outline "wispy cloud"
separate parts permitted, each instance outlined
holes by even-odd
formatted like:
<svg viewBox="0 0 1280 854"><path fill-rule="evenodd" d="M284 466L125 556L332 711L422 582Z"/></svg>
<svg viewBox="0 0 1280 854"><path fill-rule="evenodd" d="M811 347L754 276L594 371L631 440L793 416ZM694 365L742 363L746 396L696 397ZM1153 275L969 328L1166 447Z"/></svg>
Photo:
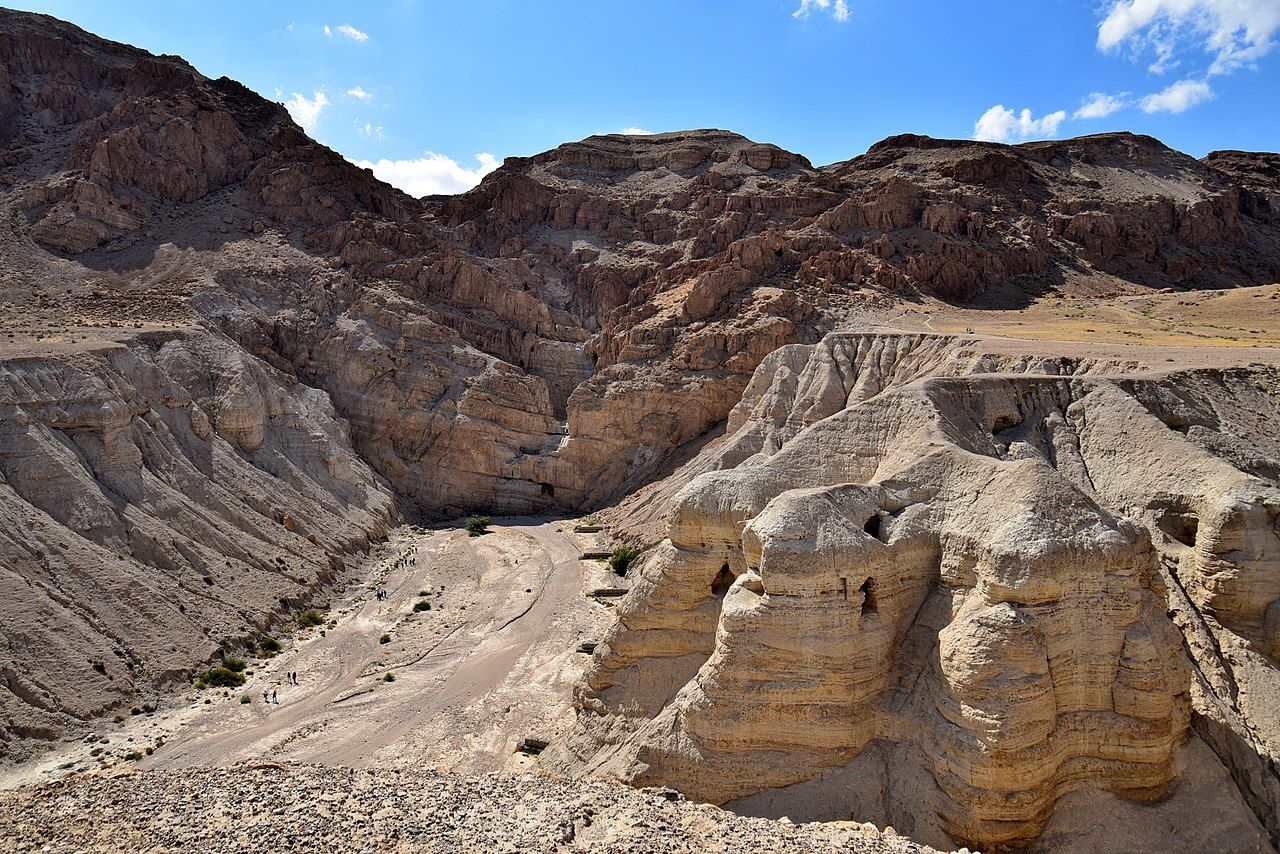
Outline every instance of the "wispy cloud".
<svg viewBox="0 0 1280 854"><path fill-rule="evenodd" d="M1130 93L1109 94L1096 92L1089 95L1078 109L1072 115L1072 119L1094 119L1106 117L1131 105Z"/></svg>
<svg viewBox="0 0 1280 854"><path fill-rule="evenodd" d="M654 135L653 131L648 130L637 127L627 127L619 131L620 134L625 135Z"/></svg>
<svg viewBox="0 0 1280 854"><path fill-rule="evenodd" d="M1208 83L1201 80L1187 79L1172 84L1159 92L1148 95L1141 99L1140 105L1143 111L1149 113L1165 112L1180 113L1213 97L1214 93Z"/></svg>
<svg viewBox="0 0 1280 854"><path fill-rule="evenodd" d="M1156 74L1178 65L1175 55L1187 49L1197 49L1212 58L1207 74L1226 74L1255 64L1257 60L1272 50L1280 24L1280 4L1274 0L1111 0L1098 30L1097 43L1099 50L1110 51L1127 48L1137 56L1152 52L1156 58L1148 67Z"/></svg>
<svg viewBox="0 0 1280 854"><path fill-rule="evenodd" d="M361 87L357 86L347 90L346 95L365 101L370 100L374 97L373 94L368 92Z"/></svg>
<svg viewBox="0 0 1280 854"><path fill-rule="evenodd" d="M974 139L987 141L1010 142L1054 135L1067 116L1065 111L1057 111L1034 119L1031 109L1024 109L1017 113L1001 104L997 104L986 111L975 124L973 134Z"/></svg>
<svg viewBox="0 0 1280 854"><path fill-rule="evenodd" d="M347 23L343 23L333 28L326 24L322 28L324 35L332 37L335 33L349 38L358 42L366 42L370 38L368 34Z"/></svg>
<svg viewBox="0 0 1280 854"><path fill-rule="evenodd" d="M816 11L827 11L833 19L840 22L847 22L850 18L850 10L846 0L801 0L800 6L793 13L793 17L800 18L807 18Z"/></svg>
<svg viewBox="0 0 1280 854"><path fill-rule="evenodd" d="M310 100L300 93L294 93L284 104L291 116L303 129L309 133L315 129L321 113L330 102L324 90L316 90Z"/></svg>
<svg viewBox="0 0 1280 854"><path fill-rule="evenodd" d="M344 23L337 26L337 31L341 34L358 42L365 42L369 40L369 35L366 33L348 24Z"/></svg>
<svg viewBox="0 0 1280 854"><path fill-rule="evenodd" d="M360 134L378 139L385 139L382 126L373 126L370 122L366 122L361 126L357 121L357 130Z"/></svg>
<svg viewBox="0 0 1280 854"><path fill-rule="evenodd" d="M500 163L491 153L476 154L478 165L473 168L467 168L445 155L426 151L420 158L394 160L382 159L375 162L366 160L353 161L358 167L371 169L376 177L416 197L437 194L453 194L463 192L477 185L484 176L498 167Z"/></svg>

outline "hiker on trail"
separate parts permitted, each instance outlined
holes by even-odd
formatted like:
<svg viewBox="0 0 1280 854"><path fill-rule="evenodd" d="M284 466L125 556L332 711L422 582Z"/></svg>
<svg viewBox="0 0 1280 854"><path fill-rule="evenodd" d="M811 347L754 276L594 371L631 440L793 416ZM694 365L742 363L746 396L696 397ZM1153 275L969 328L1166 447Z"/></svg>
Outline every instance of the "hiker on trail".
<svg viewBox="0 0 1280 854"><path fill-rule="evenodd" d="M271 693L273 703L278 704L277 692L273 689Z"/></svg>
<svg viewBox="0 0 1280 854"><path fill-rule="evenodd" d="M263 693L263 702L266 703L268 702L268 692L264 690Z"/></svg>

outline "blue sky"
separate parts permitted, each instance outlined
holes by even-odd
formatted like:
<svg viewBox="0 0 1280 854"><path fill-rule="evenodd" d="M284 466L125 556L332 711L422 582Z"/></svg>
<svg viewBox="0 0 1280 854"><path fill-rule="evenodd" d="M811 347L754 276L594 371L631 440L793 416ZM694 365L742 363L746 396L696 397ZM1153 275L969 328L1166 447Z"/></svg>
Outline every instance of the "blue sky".
<svg viewBox="0 0 1280 854"><path fill-rule="evenodd" d="M240 0L48 0L11 5L58 16L101 35L161 53L181 54L208 76L228 75L285 104L314 137L412 192L457 192L507 156L532 154L593 133L719 126L802 153L818 164L848 159L883 137L904 132L1017 141L1124 129L1147 133L1197 156L1217 148L1280 150L1280 0L578 0L384 0L380 2L244 2Z"/></svg>

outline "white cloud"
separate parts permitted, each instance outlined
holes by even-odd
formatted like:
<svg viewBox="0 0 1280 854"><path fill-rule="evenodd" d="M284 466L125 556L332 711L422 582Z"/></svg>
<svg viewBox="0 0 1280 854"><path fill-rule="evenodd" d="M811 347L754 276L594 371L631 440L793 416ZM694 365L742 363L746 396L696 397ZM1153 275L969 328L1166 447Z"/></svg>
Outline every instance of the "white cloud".
<svg viewBox="0 0 1280 854"><path fill-rule="evenodd" d="M357 123L357 131L363 135L373 137L379 139L385 139L382 126L374 126L369 122L365 122L362 126Z"/></svg>
<svg viewBox="0 0 1280 854"><path fill-rule="evenodd" d="M1280 4L1274 0L1110 0L1108 11L1098 28L1097 46L1107 52L1125 45L1138 54L1150 49L1157 58L1148 68L1157 74L1178 64L1173 59L1179 43L1189 43L1212 56L1214 60L1207 71L1211 74L1225 74L1253 64L1275 46L1275 37L1280 28Z"/></svg>
<svg viewBox="0 0 1280 854"><path fill-rule="evenodd" d="M1165 112L1180 113L1213 97L1214 93L1208 83L1204 81L1187 79L1174 83L1159 92L1145 96L1140 103L1141 108L1148 113Z"/></svg>
<svg viewBox="0 0 1280 854"><path fill-rule="evenodd" d="M300 93L292 93L291 98L283 104L296 122L308 133L312 132L316 126L320 115L324 108L330 103L324 90L316 90L312 99L308 99Z"/></svg>
<svg viewBox="0 0 1280 854"><path fill-rule="evenodd" d="M1125 92L1114 95L1096 92L1089 95L1084 101L1081 107L1072 114L1072 119L1094 119L1106 117L1130 105L1129 93Z"/></svg>
<svg viewBox="0 0 1280 854"><path fill-rule="evenodd" d="M345 22L336 28L337 32L357 42L365 42L369 40L369 35Z"/></svg>
<svg viewBox="0 0 1280 854"><path fill-rule="evenodd" d="M832 18L840 22L847 22L850 17L850 11L846 0L801 0L800 5L792 15L797 18L807 18L816 10L828 11Z"/></svg>
<svg viewBox="0 0 1280 854"><path fill-rule="evenodd" d="M500 164L492 154L484 153L475 155L479 165L473 168L466 168L443 154L427 152L418 158L398 160L382 159L376 162L365 160L353 161L358 167L371 169L376 177L416 197L435 194L453 194L463 192L477 185L485 175L497 168Z"/></svg>
<svg viewBox="0 0 1280 854"><path fill-rule="evenodd" d="M327 25L323 25L323 31L324 35L328 36L332 36L332 29Z"/></svg>
<svg viewBox="0 0 1280 854"><path fill-rule="evenodd" d="M347 90L346 95L362 100L369 100L373 98L373 95L362 88L362 87L357 86Z"/></svg>
<svg viewBox="0 0 1280 854"><path fill-rule="evenodd" d="M291 31L295 30L295 24L296 23L292 22L286 26L286 30Z"/></svg>
<svg viewBox="0 0 1280 854"><path fill-rule="evenodd" d="M627 127L618 132L623 135L654 135L655 132L636 127Z"/></svg>
<svg viewBox="0 0 1280 854"><path fill-rule="evenodd" d="M1067 117L1066 111L1055 111L1036 120L1029 109L1023 109L1019 114L999 103L986 111L975 124L973 136L978 140L1006 142L1031 138L1052 136Z"/></svg>

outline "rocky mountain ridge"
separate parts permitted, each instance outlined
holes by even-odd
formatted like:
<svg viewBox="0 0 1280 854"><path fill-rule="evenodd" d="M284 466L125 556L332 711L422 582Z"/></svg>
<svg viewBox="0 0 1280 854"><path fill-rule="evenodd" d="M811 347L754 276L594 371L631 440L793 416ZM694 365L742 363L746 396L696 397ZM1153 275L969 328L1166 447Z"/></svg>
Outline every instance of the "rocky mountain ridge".
<svg viewBox="0 0 1280 854"><path fill-rule="evenodd" d="M1182 779L1233 779L1221 839L1263 839L1277 830L1276 726L1268 711L1276 654L1274 353L1254 351L1234 362L1183 349L1166 358L1070 353L890 329L862 337L849 332L955 302L1010 313L1047 298L1101 299L1267 285L1280 279L1280 161L1275 154L1222 151L1198 160L1126 132L1015 146L896 135L849 161L814 168L804 157L721 130L591 138L505 163L469 193L414 200L307 137L282 108L229 79L209 80L183 61L103 40L49 17L0 10L0 317L0 579L0 750L19 759L89 718L136 709L219 653L242 649L317 596L403 513L608 511L620 534L658 541L582 694L582 731L557 751L562 767L670 783L749 810L887 751L910 779L811 800L896 817L921 802L934 810L916 829L929 840L1022 845L1072 815L1056 804L1101 793L1128 806L1175 794ZM867 641L819 663L810 647ZM1175 468L1192 459L1203 484ZM1020 527L997 526L1012 505ZM751 677L775 672L763 694Z"/></svg>

